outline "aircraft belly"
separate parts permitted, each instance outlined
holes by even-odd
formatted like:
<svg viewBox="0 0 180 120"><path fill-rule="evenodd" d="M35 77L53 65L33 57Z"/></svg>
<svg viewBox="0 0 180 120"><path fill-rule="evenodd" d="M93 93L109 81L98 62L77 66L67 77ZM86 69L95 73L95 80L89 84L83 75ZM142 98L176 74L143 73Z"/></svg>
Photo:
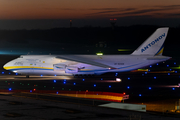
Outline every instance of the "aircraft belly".
<svg viewBox="0 0 180 120"><path fill-rule="evenodd" d="M74 74L66 73L64 72L66 71L59 71L45 70L34 70L33 72L29 72L29 70L19 70L16 72L22 74L35 75L50 75L54 76L58 75L56 76L61 75L72 75Z"/></svg>

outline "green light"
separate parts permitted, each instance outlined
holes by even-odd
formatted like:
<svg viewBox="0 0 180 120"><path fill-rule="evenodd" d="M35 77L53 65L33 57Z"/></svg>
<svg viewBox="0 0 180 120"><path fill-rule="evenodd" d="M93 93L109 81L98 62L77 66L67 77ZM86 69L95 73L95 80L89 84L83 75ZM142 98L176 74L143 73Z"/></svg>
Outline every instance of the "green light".
<svg viewBox="0 0 180 120"><path fill-rule="evenodd" d="M180 69L180 65L179 67L171 67L171 69Z"/></svg>
<svg viewBox="0 0 180 120"><path fill-rule="evenodd" d="M54 86L53 89L55 88Z"/></svg>
<svg viewBox="0 0 180 120"><path fill-rule="evenodd" d="M96 55L103 55L103 53L96 53Z"/></svg>
<svg viewBox="0 0 180 120"><path fill-rule="evenodd" d="M148 69L138 69L138 71L148 71Z"/></svg>
<svg viewBox="0 0 180 120"><path fill-rule="evenodd" d="M122 52L125 51L133 51L130 49L119 49L117 50Z"/></svg>
<svg viewBox="0 0 180 120"><path fill-rule="evenodd" d="M61 89L64 90L64 88Z"/></svg>
<svg viewBox="0 0 180 120"><path fill-rule="evenodd" d="M24 85L23 83L22 85Z"/></svg>
<svg viewBox="0 0 180 120"><path fill-rule="evenodd" d="M13 81L13 83L14 83L14 82Z"/></svg>
<svg viewBox="0 0 180 120"><path fill-rule="evenodd" d="M36 86L38 86L37 84Z"/></svg>
<svg viewBox="0 0 180 120"><path fill-rule="evenodd" d="M80 89L79 91L81 91Z"/></svg>
<svg viewBox="0 0 180 120"><path fill-rule="evenodd" d="M5 82L7 82L6 80Z"/></svg>
<svg viewBox="0 0 180 120"><path fill-rule="evenodd" d="M20 84L22 84L21 82Z"/></svg>
<svg viewBox="0 0 180 120"><path fill-rule="evenodd" d="M29 84L28 83L28 85L29 85Z"/></svg>
<svg viewBox="0 0 180 120"><path fill-rule="evenodd" d="M71 89L68 90L71 91Z"/></svg>
<svg viewBox="0 0 180 120"><path fill-rule="evenodd" d="M44 87L46 87L45 85Z"/></svg>

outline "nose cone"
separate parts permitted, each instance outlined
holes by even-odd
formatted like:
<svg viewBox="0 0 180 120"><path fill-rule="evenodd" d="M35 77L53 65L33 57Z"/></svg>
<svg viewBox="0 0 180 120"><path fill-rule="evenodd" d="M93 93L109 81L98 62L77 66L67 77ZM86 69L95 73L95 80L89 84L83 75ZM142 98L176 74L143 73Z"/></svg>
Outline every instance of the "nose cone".
<svg viewBox="0 0 180 120"><path fill-rule="evenodd" d="M10 66L10 62L6 63L3 67L4 69L8 70L8 69Z"/></svg>

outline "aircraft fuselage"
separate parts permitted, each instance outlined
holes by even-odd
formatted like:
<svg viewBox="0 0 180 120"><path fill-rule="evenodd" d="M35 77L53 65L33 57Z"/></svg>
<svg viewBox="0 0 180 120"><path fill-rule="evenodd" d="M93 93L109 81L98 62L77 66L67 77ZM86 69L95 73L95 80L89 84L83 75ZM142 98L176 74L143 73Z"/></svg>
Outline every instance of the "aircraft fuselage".
<svg viewBox="0 0 180 120"><path fill-rule="evenodd" d="M160 62L164 61L170 58L171 57L159 56L152 56L132 55L104 55L100 56L94 55L23 55L16 59L11 61L4 65L4 68L7 70L14 71L12 72L28 75L76 75L83 74L81 75L96 74L102 74L108 72L122 72L134 70L140 68ZM88 62L92 62L93 64L94 65L75 61L70 60L72 59L76 59L77 58L81 59L80 60L80 61L84 59L85 61L88 60ZM61 59L61 58L65 58L66 59Z"/></svg>

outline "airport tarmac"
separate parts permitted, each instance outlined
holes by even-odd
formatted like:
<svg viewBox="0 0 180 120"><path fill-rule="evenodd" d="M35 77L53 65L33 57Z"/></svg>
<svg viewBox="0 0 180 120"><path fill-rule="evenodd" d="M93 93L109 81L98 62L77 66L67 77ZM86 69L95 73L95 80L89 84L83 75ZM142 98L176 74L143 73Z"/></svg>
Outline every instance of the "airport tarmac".
<svg viewBox="0 0 180 120"><path fill-rule="evenodd" d="M135 72L137 73L132 72L123 74L125 76L121 76L122 82L116 82L114 76L97 76L90 78L85 78L81 77L79 78L75 78L72 76L30 76L30 78L26 78L22 75L15 75L11 72L10 76L8 71L4 71L4 73L0 75L0 89L12 91L13 90L22 90L22 93L18 94L8 95L12 97L19 98L25 97L29 99L29 100L33 99L37 99L37 95L40 101L51 101L51 104L57 104L54 98L46 95L46 93L43 93L43 98L39 93L33 96L30 91L34 89L44 91L48 90L59 91L87 91L85 90L92 91L98 91L118 93L125 93L129 95L129 99L124 101L125 103L142 104L146 105L147 111L148 114L152 115L151 113L155 114L160 117L164 117L170 119L169 116L172 118L180 118L179 113L175 113L175 107L176 103L179 99L179 95L180 89L178 86L179 78L179 73L172 73L169 75L166 73L152 73L148 72L142 76L142 72ZM70 97L65 96L66 99L62 98L58 101L63 103L68 101L68 104L81 104L87 106L91 106L96 105L96 100L86 99ZM124 118L127 118L133 114L139 115L138 112L132 113L131 112ZM23 93L23 90L27 90L29 93ZM115 117L112 119L119 119L119 115ZM83 119L95 119L93 118L88 118L84 117ZM101 104L104 102L110 102L108 101L102 101ZM100 117L99 119L105 119ZM22 114L27 114L26 112ZM156 76L156 79L153 77ZM76 102L79 100L80 102Z"/></svg>
<svg viewBox="0 0 180 120"><path fill-rule="evenodd" d="M125 110L113 109L101 107L98 107L96 103L96 105L83 105L83 103L72 103L64 102L56 100L51 100L49 96L49 100L45 100L40 98L39 99L26 97L9 94L3 95L1 93L0 98L0 112L0 119L5 120L25 120L23 119L30 120L80 120L78 119L87 120L117 120L162 120L176 120L180 119L178 114L156 113L151 112L151 113L138 112ZM102 102L98 102L98 104L105 104Z"/></svg>

